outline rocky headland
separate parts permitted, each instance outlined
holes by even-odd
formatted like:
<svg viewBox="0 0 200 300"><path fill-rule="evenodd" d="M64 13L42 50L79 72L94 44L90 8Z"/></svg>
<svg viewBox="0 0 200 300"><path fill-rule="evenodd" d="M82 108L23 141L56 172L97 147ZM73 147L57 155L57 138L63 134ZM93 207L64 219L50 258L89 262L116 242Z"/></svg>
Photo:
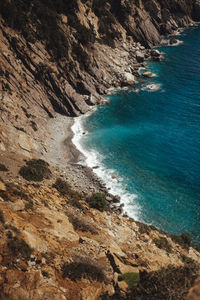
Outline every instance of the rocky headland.
<svg viewBox="0 0 200 300"><path fill-rule="evenodd" d="M161 60L162 54L153 48L162 41L162 36L175 33L179 28L195 26L195 22L200 21L200 1L196 0L167 1L161 0L144 1L118 0L56 1L47 0L43 1L5 0L0 3L0 121L0 229L1 233L0 246L0 297L15 299L47 300L62 299L183 299L199 273L200 253L192 247L190 238L184 234L180 237L172 236L122 215L119 199L110 194L90 169L77 163L81 155L71 143L73 118L89 111L96 105L103 105L105 96L110 93L110 89L133 85L140 75L139 68L146 65L145 60ZM197 299L194 294L198 288L198 280L187 299ZM30 178L23 174L24 166L28 168ZM150 77L154 75L146 71L143 76ZM102 206L96 205L95 199L103 202ZM49 163L49 167L42 161L38 161L39 157ZM42 163L42 171L36 167ZM176 43L173 37L170 43ZM42 172L48 168L47 174Z"/></svg>

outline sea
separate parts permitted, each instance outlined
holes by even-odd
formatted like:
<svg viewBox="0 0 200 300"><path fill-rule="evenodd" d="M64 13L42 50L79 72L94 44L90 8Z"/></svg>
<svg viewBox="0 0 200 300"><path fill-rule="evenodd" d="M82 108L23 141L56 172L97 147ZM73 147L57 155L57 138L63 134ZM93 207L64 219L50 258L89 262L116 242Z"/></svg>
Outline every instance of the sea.
<svg viewBox="0 0 200 300"><path fill-rule="evenodd" d="M139 72L149 71L156 75L147 79L139 78L137 83L131 89L112 90L112 95L107 97L106 105L97 107L92 113L77 118L72 128L74 135L73 141L76 146L84 155L84 159L79 162L85 164L94 169L95 173L100 177L112 194L119 195L124 206L124 211L136 220L153 225L167 232L175 234L189 233L195 243L200 243L200 27L182 31L177 37L178 43L173 46L169 46L169 38L163 39L163 44L157 49L163 53L163 60L159 62L148 62L145 70Z"/></svg>

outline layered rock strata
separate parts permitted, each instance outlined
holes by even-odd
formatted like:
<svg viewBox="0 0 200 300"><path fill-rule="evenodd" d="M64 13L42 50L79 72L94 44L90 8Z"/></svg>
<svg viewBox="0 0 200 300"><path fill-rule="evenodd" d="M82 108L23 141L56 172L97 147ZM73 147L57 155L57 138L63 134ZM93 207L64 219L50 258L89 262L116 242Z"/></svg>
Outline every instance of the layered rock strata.
<svg viewBox="0 0 200 300"><path fill-rule="evenodd" d="M4 0L0 5L0 44L1 108L0 112L1 124L1 141L0 148L4 150L21 151L29 156L37 153L41 143L36 138L42 136L47 120L54 117L56 112L69 116L77 116L86 112L94 105L102 103L102 96L106 95L107 89L113 86L133 85L135 79L139 75L137 71L146 58L151 57L151 52L147 49L160 44L162 34L171 34L180 27L187 27L191 26L200 19L199 8L199 1L190 0L174 1L130 1L93 0L83 1L77 0L67 4L61 0L55 5L53 0L28 2L22 0L12 1ZM12 144L8 141L12 140Z"/></svg>

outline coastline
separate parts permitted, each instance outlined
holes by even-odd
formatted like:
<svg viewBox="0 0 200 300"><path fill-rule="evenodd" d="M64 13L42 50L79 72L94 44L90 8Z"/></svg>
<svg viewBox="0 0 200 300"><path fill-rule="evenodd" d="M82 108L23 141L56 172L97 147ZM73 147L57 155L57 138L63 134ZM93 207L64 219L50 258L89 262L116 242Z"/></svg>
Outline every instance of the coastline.
<svg viewBox="0 0 200 300"><path fill-rule="evenodd" d="M110 205L112 209L116 209L121 213L125 212L125 215L138 220L137 215L130 214L127 208L130 201L130 197L126 200L122 199L119 191L115 192L112 188L113 181L115 185L120 185L120 178L112 178L113 170L105 170L110 171L107 177L98 176L101 171L99 164L95 164L92 166L88 165L87 161L88 157L85 153L74 140L76 134L73 128L78 117L66 117L61 115L57 115L56 118L50 120L47 127L50 135L47 139L45 147L47 151L42 157L59 168L57 169L62 169L62 172L58 174L63 174L67 181L76 189L85 193L102 192L106 194L109 201L111 201ZM180 41L175 45L167 45L170 46L178 46L181 41ZM117 199L116 203L113 205L113 198ZM81 132L79 127L79 134L82 134L84 130ZM132 194L131 197L137 197L136 195ZM107 185L106 179L110 181ZM162 56L162 53L160 53L160 60ZM87 116L87 113L81 116ZM144 71L148 68L144 67ZM141 73L138 77L142 77ZM121 88L117 88L117 90L121 90ZM89 113L93 113L92 109ZM153 51L157 51L154 48ZM170 38L170 36L165 38Z"/></svg>
<svg viewBox="0 0 200 300"><path fill-rule="evenodd" d="M80 151L74 143L73 144L74 133L72 129L76 118L61 116L63 115L57 115L55 118L50 120L47 125L48 131L48 135L45 140L43 144L45 150L40 156L41 158L47 161L52 165L57 176L62 178L68 182L74 189L85 194L89 194L99 192L105 194L107 200L112 211L118 214L122 214L124 204L120 202L120 198L117 194L113 194L106 186L105 182L95 174L94 169L88 166L82 162L86 160L86 158ZM124 216L128 216L125 212Z"/></svg>
<svg viewBox="0 0 200 300"><path fill-rule="evenodd" d="M140 213L140 208L136 202L134 206L132 201L131 206L129 203L138 196L133 194L127 195L126 193L125 198L121 194L120 188L115 189L117 185L119 186L123 184L116 174L115 170L109 170L102 167L100 159L96 160L97 164L93 162L93 166L91 163L92 157L95 162L94 153L89 153L90 156L93 156L89 158L87 154L87 150L82 151L81 146L73 142L74 136L76 134L74 130L72 130L74 124L73 122L71 129L74 134L71 141L74 148L74 145L76 149L80 154L82 156L81 159L89 167L91 172L96 176L102 185L102 180L106 191L106 192L119 199L120 199L120 203L122 209L123 206L122 214L124 212L126 216L130 217L138 221L143 221L138 217ZM158 48L162 46L172 47L181 45L184 41L179 40L174 44L170 44L170 40L171 36L164 37L169 42L166 44L160 44ZM161 85L155 84L155 87L151 90L149 88L150 93L156 91L161 88ZM182 34L183 30L178 31L176 35ZM85 129L81 130L79 127L79 134L84 132ZM148 66L144 67L144 72L148 71ZM156 77L156 75L154 73L151 77ZM142 74L140 74L140 78L144 78ZM125 187L123 187L123 192L125 192ZM119 91L124 88L118 88ZM164 55L160 51L161 56ZM131 210L127 209L130 207ZM152 223L147 223L150 225ZM194 27L196 27L196 23L195 25ZM88 161L90 162L88 165ZM156 51L158 50L153 50ZM113 188L114 185L114 190ZM119 208L119 203L118 206Z"/></svg>
<svg viewBox="0 0 200 300"><path fill-rule="evenodd" d="M47 149L42 153L41 158L46 160L55 167L58 176L64 177L74 188L76 190L81 191L84 193L99 192L103 192L107 194L108 192L104 185L101 181L94 173L92 169L80 163L80 159L81 160L85 159L82 154L77 148L72 141L74 134L72 130L72 127L74 123L74 118L70 117L66 117L58 114L55 118L50 120L47 125L47 130L49 134L46 138L44 142L44 149Z"/></svg>

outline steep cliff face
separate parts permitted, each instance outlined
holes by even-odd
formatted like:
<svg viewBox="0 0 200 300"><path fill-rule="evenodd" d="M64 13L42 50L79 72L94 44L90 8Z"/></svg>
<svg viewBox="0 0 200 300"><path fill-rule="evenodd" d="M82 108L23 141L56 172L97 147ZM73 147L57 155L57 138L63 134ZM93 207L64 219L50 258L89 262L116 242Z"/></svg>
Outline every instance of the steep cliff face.
<svg viewBox="0 0 200 300"><path fill-rule="evenodd" d="M22 140L31 139L30 132L33 138L38 135L37 129L43 127L46 119L54 116L56 112L72 116L77 116L89 110L91 105L101 103L102 97L108 88L124 80L125 72L137 75L138 62L142 63L135 53L139 50L144 52L146 59L150 53L144 50L143 46L148 48L159 44L162 34L170 34L179 27L191 26L194 20L199 20L200 16L199 9L200 5L198 0L166 1L162 0L144 1L105 0L83 1L77 0L70 2L61 0L57 1L48 0L42 1L5 0L0 2L0 41L1 111L2 129L15 142L15 136L23 135ZM1 136L1 149L7 148L5 137ZM30 148L35 149L34 143L30 142ZM13 150L17 151L17 146Z"/></svg>
<svg viewBox="0 0 200 300"><path fill-rule="evenodd" d="M167 299L182 300L198 275L200 260L200 253L191 247L191 240L185 235L179 236L172 236L153 227L140 223L109 210L102 211L92 208L85 193L81 193L80 174L77 183L78 193L70 189L66 182L70 183L68 174L61 173L63 179L58 181L59 171L55 168L49 167L52 175L40 182L30 181L33 173L29 174L29 182L20 175L26 174L18 171L25 165L23 157L12 154L6 156L0 153L0 292L0 298L6 299L43 300L95 300L104 299L109 300L148 299ZM34 159L32 166L35 161L38 167L42 162ZM25 166L31 165L29 160ZM113 199L109 197L107 201Z"/></svg>
<svg viewBox="0 0 200 300"><path fill-rule="evenodd" d="M59 123L54 123L57 113L68 116L77 116L90 110L93 105L101 104L108 88L134 84L135 79L139 75L138 68L145 65L145 59L159 59L151 49L160 43L162 34L171 34L179 27L188 27L200 20L200 0L195 0L106 0L76 0L72 1L60 0L5 0L0 2L0 177L0 296L37 300L42 299L92 299L120 299L148 299L151 292L151 299L167 299L183 299L197 274L200 261L200 253L193 249L187 237L175 237L120 215L120 207L116 208L112 196L107 194L107 199L115 208L115 212L111 211L101 212L91 208L86 200L86 193L96 191L97 179L88 181L87 168L71 165L65 166L66 161L64 156L60 155L58 142L65 140L65 117L60 116ZM45 153L48 161L63 163L64 169L51 168L52 177L39 184L25 180L17 173L27 157L38 157ZM66 195L61 194L52 186L58 175L67 180L80 194L69 189ZM137 288L132 295L134 284L138 283ZM142 280L138 284L139 275Z"/></svg>

